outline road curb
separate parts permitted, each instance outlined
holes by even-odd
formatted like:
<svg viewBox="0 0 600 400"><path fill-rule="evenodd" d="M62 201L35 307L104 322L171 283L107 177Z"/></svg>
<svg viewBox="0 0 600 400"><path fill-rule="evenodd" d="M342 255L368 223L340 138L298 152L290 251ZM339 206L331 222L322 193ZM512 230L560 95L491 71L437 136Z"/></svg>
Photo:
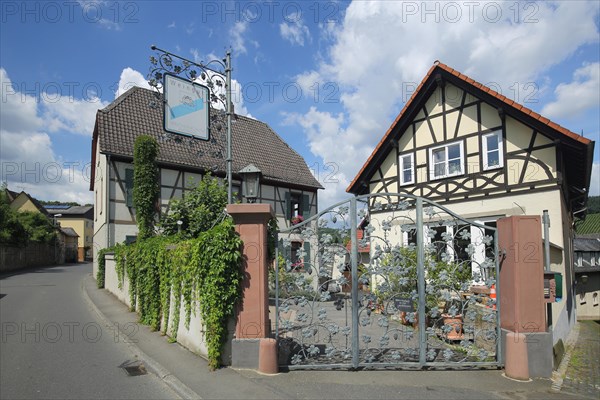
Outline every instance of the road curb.
<svg viewBox="0 0 600 400"><path fill-rule="evenodd" d="M202 397L182 382L167 369L151 357L146 354L136 345L130 341L125 332L121 332L121 327L117 327L116 334L119 340L126 344L133 353L137 354L137 356L144 364L147 370L154 374L175 392L179 396L183 399L202 399ZM89 295L87 285L92 280L94 288L96 284L91 275L87 275L82 281L81 288L83 295L85 301L96 314L101 321L108 327L113 328L114 325L95 304Z"/></svg>
<svg viewBox="0 0 600 400"><path fill-rule="evenodd" d="M566 346L565 344L566 349L565 354L557 370L553 372L551 390L555 392L560 392L563 384L573 351L577 342L579 335L580 325L577 321L567 339Z"/></svg>

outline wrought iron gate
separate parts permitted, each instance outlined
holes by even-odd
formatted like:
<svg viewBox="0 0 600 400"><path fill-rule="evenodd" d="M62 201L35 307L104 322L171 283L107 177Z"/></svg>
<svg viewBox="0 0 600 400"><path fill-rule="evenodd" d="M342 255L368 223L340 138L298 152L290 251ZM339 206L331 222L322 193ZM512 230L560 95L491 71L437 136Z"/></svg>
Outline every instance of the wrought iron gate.
<svg viewBox="0 0 600 400"><path fill-rule="evenodd" d="M275 298L276 315L275 330L278 339L280 365L291 369L469 367L497 366L501 364L499 306L495 299L500 290L496 279L499 271L496 227L462 219L444 207L428 200L404 194L385 193L355 197L331 207L315 216L278 233L279 246L276 253Z"/></svg>

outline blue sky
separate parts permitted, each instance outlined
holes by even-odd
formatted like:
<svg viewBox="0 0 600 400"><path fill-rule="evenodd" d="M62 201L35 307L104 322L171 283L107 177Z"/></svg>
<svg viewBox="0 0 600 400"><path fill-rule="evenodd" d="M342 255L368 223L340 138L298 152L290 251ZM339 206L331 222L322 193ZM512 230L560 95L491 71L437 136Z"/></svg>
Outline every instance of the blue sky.
<svg viewBox="0 0 600 400"><path fill-rule="evenodd" d="M144 86L153 44L196 61L223 57L227 48L232 47L237 111L266 122L304 157L326 189L319 194L321 207L343 198L347 186L436 58L570 129L598 142L600 129L600 56L599 5L598 1L530 2L477 1L473 2L377 2L299 1L295 2L147 1L58 1L38 2L2 1L0 24L0 150L1 178L14 190L26 190L40 199L91 202L92 197L86 177L89 170L92 131L96 110L105 107L132 84ZM596 146L592 194L599 194L600 152Z"/></svg>

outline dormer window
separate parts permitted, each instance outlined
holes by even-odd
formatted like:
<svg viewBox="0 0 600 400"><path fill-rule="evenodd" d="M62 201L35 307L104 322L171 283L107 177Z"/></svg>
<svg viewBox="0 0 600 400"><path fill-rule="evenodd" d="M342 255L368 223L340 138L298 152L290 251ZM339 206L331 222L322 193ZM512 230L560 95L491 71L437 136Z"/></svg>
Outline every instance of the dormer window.
<svg viewBox="0 0 600 400"><path fill-rule="evenodd" d="M464 158L463 141L432 148L429 150L430 162L430 180L438 179L465 174L464 173Z"/></svg>

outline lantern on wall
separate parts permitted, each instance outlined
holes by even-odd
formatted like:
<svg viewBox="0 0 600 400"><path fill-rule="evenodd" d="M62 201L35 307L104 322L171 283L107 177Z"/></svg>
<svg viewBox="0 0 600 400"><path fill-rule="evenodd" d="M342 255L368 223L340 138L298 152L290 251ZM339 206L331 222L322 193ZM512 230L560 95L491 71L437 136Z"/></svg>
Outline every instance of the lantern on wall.
<svg viewBox="0 0 600 400"><path fill-rule="evenodd" d="M260 185L260 176L261 172L253 163L248 165L238 172L242 176L243 182L243 189L244 197L246 197L248 203L255 203L258 196Z"/></svg>

